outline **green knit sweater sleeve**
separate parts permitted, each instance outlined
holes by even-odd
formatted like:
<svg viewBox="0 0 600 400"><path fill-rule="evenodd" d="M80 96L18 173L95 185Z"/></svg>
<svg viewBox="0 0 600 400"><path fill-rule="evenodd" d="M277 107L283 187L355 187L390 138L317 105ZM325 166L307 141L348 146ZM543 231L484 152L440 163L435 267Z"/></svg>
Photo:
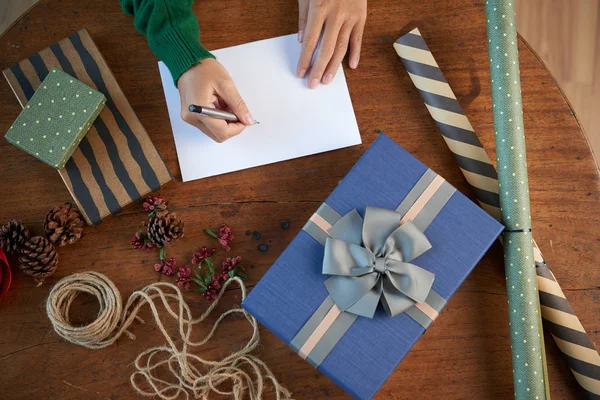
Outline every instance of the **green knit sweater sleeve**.
<svg viewBox="0 0 600 400"><path fill-rule="evenodd" d="M197 19L192 10L193 0L119 0L125 13L134 17L134 24L137 30L147 37L149 46L155 55L164 62L170 71L176 84L180 76L188 69L204 58L216 58L201 45L199 25Z"/></svg>

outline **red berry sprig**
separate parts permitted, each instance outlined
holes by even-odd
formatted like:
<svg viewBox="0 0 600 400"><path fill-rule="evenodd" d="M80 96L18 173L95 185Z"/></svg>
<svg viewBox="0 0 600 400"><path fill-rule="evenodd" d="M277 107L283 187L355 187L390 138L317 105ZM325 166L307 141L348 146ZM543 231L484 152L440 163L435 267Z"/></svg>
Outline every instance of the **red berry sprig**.
<svg viewBox="0 0 600 400"><path fill-rule="evenodd" d="M179 267L178 277L177 280L177 284L179 287L183 287L187 290L191 290L192 286L191 287L192 281L192 276L191 278L192 271L190 267L186 265Z"/></svg>
<svg viewBox="0 0 600 400"><path fill-rule="evenodd" d="M229 244L234 238L232 231L230 227L223 223L222 223L218 233L216 233L211 229L206 229L205 232L214 238L218 240L224 250L228 251L232 250Z"/></svg>
<svg viewBox="0 0 600 400"><path fill-rule="evenodd" d="M144 212L148 212L148 217L151 217L155 215L155 213L165 210L167 210L168 206L168 202L161 198L150 196L144 200L143 207Z"/></svg>
<svg viewBox="0 0 600 400"><path fill-rule="evenodd" d="M214 249L208 250L205 246L194 253L193 264L197 261L197 270L194 270L194 277L191 276L191 270L180 268L178 281L178 285L188 288L192 282L196 283L198 287L195 291L200 293L209 300L214 300L218 294L224 282L233 277L237 276L246 281L247 277L244 271L244 267L240 264L241 260L241 256L231 257L222 262L221 270L217 272L211 257L215 253ZM203 262L207 267L207 271L202 274L202 266Z"/></svg>
<svg viewBox="0 0 600 400"><path fill-rule="evenodd" d="M210 250L205 246L193 253L192 264L200 264L204 259L212 257L215 254L216 250L215 248L210 249Z"/></svg>
<svg viewBox="0 0 600 400"><path fill-rule="evenodd" d="M145 233L143 233L142 229L139 229L134 235L131 240L131 243L134 249L145 249L148 251L152 251L156 248L155 246L149 239Z"/></svg>
<svg viewBox="0 0 600 400"><path fill-rule="evenodd" d="M158 264L157 262L154 267L156 271L161 273L161 274L169 276L172 275L175 270L176 266L176 263L175 258L172 257L168 259L161 259Z"/></svg>
<svg viewBox="0 0 600 400"><path fill-rule="evenodd" d="M154 266L155 270L161 274L170 276L176 273L176 282L178 286L188 290L195 290L211 301L215 299L222 287L224 282L234 277L239 277L244 280L248 278L242 265L240 256L229 257L224 260L219 271L217 271L211 257L216 253L216 249L204 246L193 253L191 262L192 266L185 265L177 267L175 258L166 258L165 247L160 247L159 260ZM230 243L235 239L231 228L223 222L217 233L211 229L205 229L206 233L216 239L225 251L231 251ZM168 213L168 202L158 197L147 197L143 204L143 209L151 217L157 213ZM131 245L136 249L144 249L151 251L158 248L150 240L144 230L139 229L131 239ZM202 268L204 263L207 268Z"/></svg>
<svg viewBox="0 0 600 400"><path fill-rule="evenodd" d="M236 276L238 276L244 280L247 280L247 275L243 271L246 269L240 264L241 260L241 256L237 256L232 258L228 258L224 261L223 261L221 270L223 279L227 280L229 278Z"/></svg>

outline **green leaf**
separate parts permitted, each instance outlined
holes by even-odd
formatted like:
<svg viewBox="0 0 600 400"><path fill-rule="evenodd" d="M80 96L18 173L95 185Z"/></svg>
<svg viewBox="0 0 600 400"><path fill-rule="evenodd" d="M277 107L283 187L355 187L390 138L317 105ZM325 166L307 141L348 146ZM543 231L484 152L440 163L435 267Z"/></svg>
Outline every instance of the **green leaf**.
<svg viewBox="0 0 600 400"><path fill-rule="evenodd" d="M248 277L244 272L238 271L236 275L242 279L243 280L248 280Z"/></svg>
<svg viewBox="0 0 600 400"><path fill-rule="evenodd" d="M201 287L205 289L206 289L206 285L202 281L195 278L192 278L190 279Z"/></svg>
<svg viewBox="0 0 600 400"><path fill-rule="evenodd" d="M153 217L155 213L155 211L151 211L148 215L149 218Z"/></svg>
<svg viewBox="0 0 600 400"><path fill-rule="evenodd" d="M211 229L206 229L205 232L209 235L216 239L218 239L218 235Z"/></svg>
<svg viewBox="0 0 600 400"><path fill-rule="evenodd" d="M161 210L166 208L161 204L160 204L155 207L155 208Z"/></svg>
<svg viewBox="0 0 600 400"><path fill-rule="evenodd" d="M198 293L202 293L206 292L207 288L206 287L202 287L196 290L194 291Z"/></svg>
<svg viewBox="0 0 600 400"><path fill-rule="evenodd" d="M194 270L194 273L197 279L202 279L202 277L199 273L198 271Z"/></svg>
<svg viewBox="0 0 600 400"><path fill-rule="evenodd" d="M229 272L228 270L228 274L230 278L233 278L235 276L235 272L234 270L230 270Z"/></svg>
<svg viewBox="0 0 600 400"><path fill-rule="evenodd" d="M215 273L215 269L214 264L210 258L206 258L205 260L209 269L210 272L213 276Z"/></svg>
<svg viewBox="0 0 600 400"><path fill-rule="evenodd" d="M164 247L161 247L159 253L159 258L161 261L165 259L165 252L166 252Z"/></svg>
<svg viewBox="0 0 600 400"><path fill-rule="evenodd" d="M212 276L210 274L206 274L204 277L204 282L207 286L210 285L210 284L212 280Z"/></svg>

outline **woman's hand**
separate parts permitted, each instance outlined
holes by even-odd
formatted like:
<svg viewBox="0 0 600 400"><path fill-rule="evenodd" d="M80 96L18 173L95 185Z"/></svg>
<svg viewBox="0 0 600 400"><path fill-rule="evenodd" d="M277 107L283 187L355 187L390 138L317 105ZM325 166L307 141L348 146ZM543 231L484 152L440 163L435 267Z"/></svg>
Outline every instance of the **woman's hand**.
<svg viewBox="0 0 600 400"><path fill-rule="evenodd" d="M359 64L362 37L367 14L367 0L298 0L299 8L299 24L298 39L302 44L302 50L297 69L297 75L303 79L310 67L309 88L316 88L320 82L327 84L331 83L349 47L350 47L349 64L352 69L356 68ZM311 62L323 31L322 41L311 69Z"/></svg>
<svg viewBox="0 0 600 400"><path fill-rule="evenodd" d="M218 143L222 142L241 133L246 126L253 124L253 119L247 107L230 76L223 66L217 60L205 59L182 74L178 81L178 88L181 100L181 116L184 121L196 127ZM190 112L188 108L191 104L226 110L234 113L238 118L240 122L231 122Z"/></svg>

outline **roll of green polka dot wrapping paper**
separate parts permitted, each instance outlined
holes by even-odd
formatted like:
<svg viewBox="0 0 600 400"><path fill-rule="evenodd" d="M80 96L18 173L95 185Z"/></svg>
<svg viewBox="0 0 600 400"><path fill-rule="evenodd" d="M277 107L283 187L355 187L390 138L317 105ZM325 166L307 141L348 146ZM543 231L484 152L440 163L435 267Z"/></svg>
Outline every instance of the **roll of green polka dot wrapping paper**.
<svg viewBox="0 0 600 400"><path fill-rule="evenodd" d="M70 158L104 106L106 99L104 95L57 68L53 68L49 73L11 127L5 137L9 142L56 169L62 169Z"/></svg>
<svg viewBox="0 0 600 400"><path fill-rule="evenodd" d="M489 0L485 2L492 97L501 213L505 231L503 235L512 359L515 393L516 399L547 399L543 338L531 230L531 220L522 108L517 36L514 9L514 0Z"/></svg>

